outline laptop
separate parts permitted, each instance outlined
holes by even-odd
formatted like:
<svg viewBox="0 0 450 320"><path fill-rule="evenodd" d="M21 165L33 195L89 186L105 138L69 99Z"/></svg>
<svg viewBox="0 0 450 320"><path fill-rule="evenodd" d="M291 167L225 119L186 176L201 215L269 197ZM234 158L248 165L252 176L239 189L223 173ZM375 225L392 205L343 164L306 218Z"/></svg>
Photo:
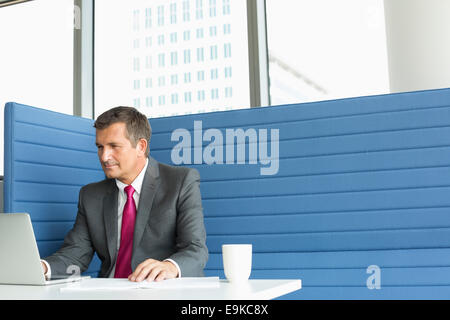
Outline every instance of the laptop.
<svg viewBox="0 0 450 320"><path fill-rule="evenodd" d="M67 276L49 279L44 276L39 253L29 213L0 214L0 284L33 285L47 285L78 281L85 277L69 274Z"/></svg>

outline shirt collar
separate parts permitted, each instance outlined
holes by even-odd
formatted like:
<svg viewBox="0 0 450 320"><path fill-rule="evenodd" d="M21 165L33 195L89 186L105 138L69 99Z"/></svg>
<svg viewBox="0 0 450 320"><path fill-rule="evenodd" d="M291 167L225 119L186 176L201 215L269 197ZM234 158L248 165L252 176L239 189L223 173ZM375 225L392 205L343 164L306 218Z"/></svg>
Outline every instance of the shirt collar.
<svg viewBox="0 0 450 320"><path fill-rule="evenodd" d="M140 194L144 177L145 177L145 173L147 169L148 165L148 157L146 160L146 163L144 167L139 174L131 184L137 194ZM125 184L117 179L115 179L116 184L120 191L123 191L127 184Z"/></svg>

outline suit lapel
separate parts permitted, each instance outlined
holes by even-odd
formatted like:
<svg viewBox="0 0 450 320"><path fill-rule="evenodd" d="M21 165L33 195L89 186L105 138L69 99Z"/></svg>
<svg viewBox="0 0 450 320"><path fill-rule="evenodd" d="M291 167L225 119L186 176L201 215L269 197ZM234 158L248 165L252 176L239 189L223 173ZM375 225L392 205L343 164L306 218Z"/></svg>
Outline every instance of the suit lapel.
<svg viewBox="0 0 450 320"><path fill-rule="evenodd" d="M114 179L112 179L108 190L103 200L103 213L105 228L106 233L107 245L111 260L113 266L117 251L118 231L118 189L115 183Z"/></svg>
<svg viewBox="0 0 450 320"><path fill-rule="evenodd" d="M142 185L141 193L139 199L139 203L135 222L135 226L133 238L133 253L137 247L140 243L149 218L150 213L155 195L158 187L160 183L158 162L149 156L149 161Z"/></svg>

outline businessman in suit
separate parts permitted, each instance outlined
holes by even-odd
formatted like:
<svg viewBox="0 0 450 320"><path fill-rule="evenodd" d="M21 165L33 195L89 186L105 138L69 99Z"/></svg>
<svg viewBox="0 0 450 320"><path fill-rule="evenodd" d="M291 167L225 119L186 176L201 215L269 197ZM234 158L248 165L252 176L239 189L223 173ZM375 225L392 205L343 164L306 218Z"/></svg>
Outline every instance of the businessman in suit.
<svg viewBox="0 0 450 320"><path fill-rule="evenodd" d="M134 108L126 107L116 107L100 115L94 123L99 160L106 176L105 180L87 185L81 188L79 195L78 212L73 228L66 236L62 247L54 254L41 261L45 275L65 275L71 266L78 266L81 272L86 271L95 251L101 260L100 277L127 278L131 281L157 281L184 276L203 276L203 270L208 258L199 184L199 175L197 171L189 168L169 166L158 162L149 155L149 145L151 130L148 119Z"/></svg>

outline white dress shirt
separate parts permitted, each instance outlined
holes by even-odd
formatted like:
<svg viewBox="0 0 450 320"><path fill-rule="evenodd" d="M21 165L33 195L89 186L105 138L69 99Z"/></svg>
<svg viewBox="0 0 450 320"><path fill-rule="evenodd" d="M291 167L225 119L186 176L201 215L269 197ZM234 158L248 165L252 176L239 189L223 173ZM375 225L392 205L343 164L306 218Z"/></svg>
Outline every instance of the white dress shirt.
<svg viewBox="0 0 450 320"><path fill-rule="evenodd" d="M127 200L127 196L124 190L127 185L123 183L117 179L115 179L116 184L119 190L118 195L118 228L117 247L117 251L119 250L121 237L122 216L124 207ZM139 201L143 182L145 174L148 164L148 158L144 167L139 174L131 184L135 191L133 197L136 206L136 210L138 210ZM178 277L181 277L181 271L178 265L174 260L170 259L166 259L163 261L169 261L173 263L176 267L178 271ZM51 272L49 264L44 260L42 260L47 267L48 272L44 275L49 278L51 276ZM115 264L108 278L113 278L115 273Z"/></svg>

